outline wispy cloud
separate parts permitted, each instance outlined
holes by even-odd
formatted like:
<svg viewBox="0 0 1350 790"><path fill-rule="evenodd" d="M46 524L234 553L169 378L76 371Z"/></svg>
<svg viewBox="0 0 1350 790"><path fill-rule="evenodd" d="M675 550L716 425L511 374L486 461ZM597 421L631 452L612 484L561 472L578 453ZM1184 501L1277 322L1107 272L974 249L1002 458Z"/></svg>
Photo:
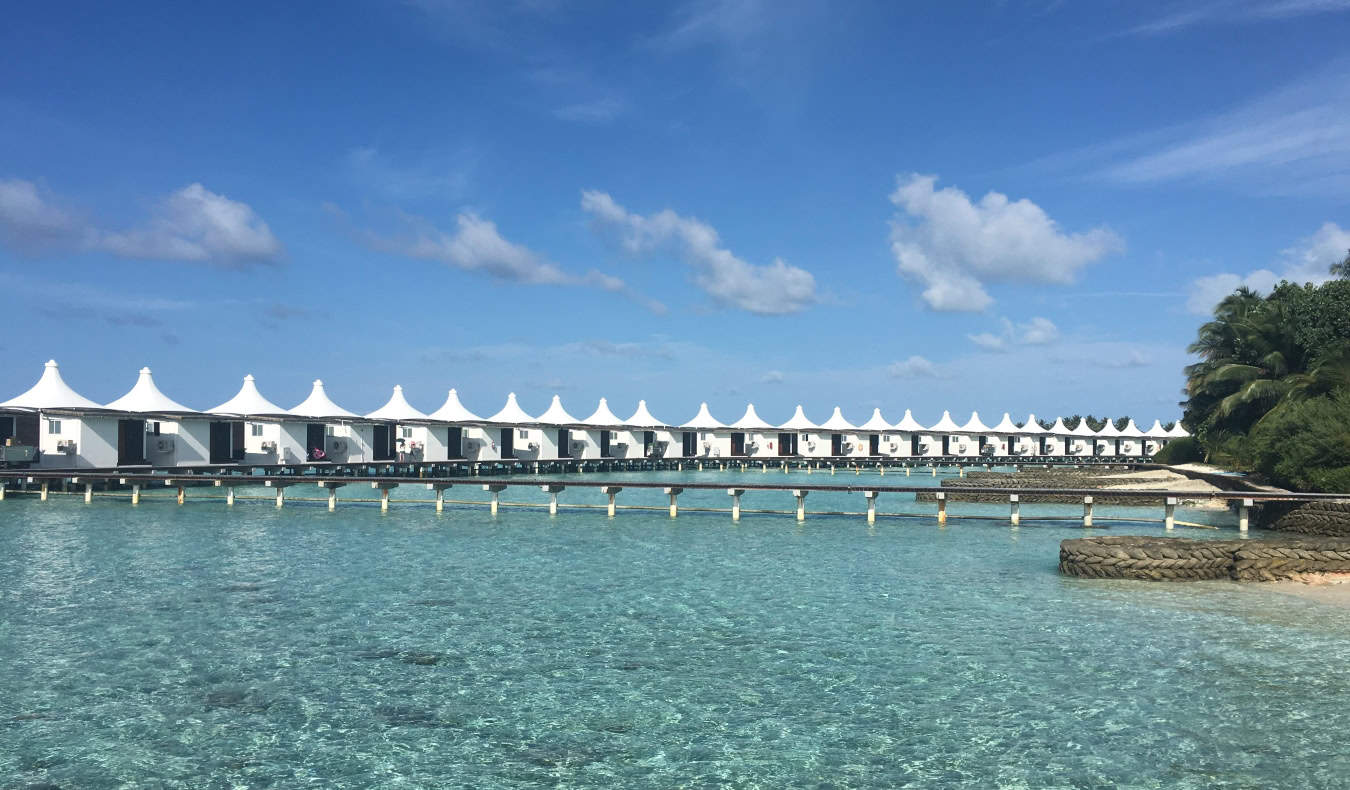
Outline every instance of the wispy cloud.
<svg viewBox="0 0 1350 790"><path fill-rule="evenodd" d="M666 307L660 302L643 296L621 279L593 269L581 274L569 272L527 246L509 240L502 235L495 223L466 210L456 216L453 230L443 230L425 217L403 213L399 214L399 229L386 236L369 230L356 230L355 235L360 241L373 249L410 258L436 261L457 269L478 272L500 281L531 285L578 286L594 288L626 297L655 313L665 313ZM328 205L329 212L345 222L351 221L339 207Z"/></svg>
<svg viewBox="0 0 1350 790"><path fill-rule="evenodd" d="M913 355L904 360L893 362L887 367L887 371L892 377L901 378L948 378L951 374L945 369L925 357L917 355Z"/></svg>
<svg viewBox="0 0 1350 790"><path fill-rule="evenodd" d="M1319 284L1331 279L1330 266L1343 261L1350 252L1350 230L1343 229L1335 223L1326 222L1314 233L1281 252L1276 267L1279 273L1270 268L1261 268L1244 275L1230 272L1224 272L1198 278L1192 281L1186 306L1190 312L1200 315L1208 315L1218 302L1240 287L1246 287L1258 292L1267 292L1282 280L1298 283Z"/></svg>
<svg viewBox="0 0 1350 790"><path fill-rule="evenodd" d="M473 180L472 176L477 164L477 154L469 148L463 148L451 154L428 155L413 163L398 163L374 146L363 146L348 150L343 159L343 164L350 178L363 188L368 189L386 199L397 201L433 197L454 200L462 199L468 192Z"/></svg>
<svg viewBox="0 0 1350 790"><path fill-rule="evenodd" d="M773 315L800 312L818 300L812 273L777 259L769 265L752 265L723 247L717 230L700 220L679 215L669 209L645 216L630 212L605 192L587 191L582 194L581 207L594 218L598 230L617 232L617 242L623 250L635 256L650 256L667 250L681 257L694 271L695 283L718 303L761 315Z"/></svg>
<svg viewBox="0 0 1350 790"><path fill-rule="evenodd" d="M1046 345L1056 342L1060 337L1060 329L1048 318L1037 316L1025 322L1016 323L1006 318L1000 319L1001 328L999 332L984 332L966 335L970 341L984 350L1000 352L1009 350L1016 345Z"/></svg>
<svg viewBox="0 0 1350 790"><path fill-rule="evenodd" d="M1038 166L1067 173L1086 173L1093 179L1126 186L1171 183L1224 184L1257 194L1343 195L1350 190L1350 59L1343 59L1322 70L1271 93L1214 116L1046 158Z"/></svg>
<svg viewBox="0 0 1350 790"><path fill-rule="evenodd" d="M1127 30L1128 35L1162 35L1176 33L1189 28L1204 25L1226 25L1259 23L1313 15L1337 13L1350 10L1350 0L1209 0L1205 2L1186 1L1172 3L1165 13Z"/></svg>
<svg viewBox="0 0 1350 790"><path fill-rule="evenodd" d="M991 191L976 203L955 186L936 189L936 177L916 174L899 178L897 188L890 198L898 210L892 221L891 244L899 272L922 287L922 300L936 311L981 312L994 302L983 284L998 281L1069 284L1083 267L1123 248L1123 240L1109 229L1100 227L1077 233L1066 232L1039 206L1026 198L1013 201L1001 193Z"/></svg>
<svg viewBox="0 0 1350 790"><path fill-rule="evenodd" d="M108 253L124 259L196 262L236 269L280 263L285 250L268 226L249 205L210 191L198 183L189 184L158 203L145 224L125 230L102 229L59 206L59 199L27 180L0 180L0 236L22 253L71 250Z"/></svg>
<svg viewBox="0 0 1350 790"><path fill-rule="evenodd" d="M553 113L555 117L561 120L578 123L595 124L607 123L618 117L624 111L624 104L615 98L603 98L591 101L572 104L557 108Z"/></svg>

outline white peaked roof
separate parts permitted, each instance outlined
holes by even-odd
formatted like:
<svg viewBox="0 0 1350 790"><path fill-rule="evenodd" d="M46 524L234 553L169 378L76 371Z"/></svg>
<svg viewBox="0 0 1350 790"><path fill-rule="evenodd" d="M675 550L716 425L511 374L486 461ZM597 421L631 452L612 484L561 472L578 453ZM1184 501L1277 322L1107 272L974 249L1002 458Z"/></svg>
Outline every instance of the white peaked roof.
<svg viewBox="0 0 1350 790"><path fill-rule="evenodd" d="M43 409L68 408L102 408L99 404L80 395L66 384L60 374L57 362L50 359L45 365L44 371L37 383L24 393L0 404L4 407Z"/></svg>
<svg viewBox="0 0 1350 790"><path fill-rule="evenodd" d="M762 420L756 412L753 404L748 404L745 413L740 419L730 425L729 427L746 430L771 430L775 427Z"/></svg>
<svg viewBox="0 0 1350 790"><path fill-rule="evenodd" d="M791 431L805 431L817 429L818 426L805 417L802 406L798 404L793 415L788 421L779 426L780 429Z"/></svg>
<svg viewBox="0 0 1350 790"><path fill-rule="evenodd" d="M1167 432L1167 436L1174 438L1182 438L1190 436L1189 432L1185 430L1179 421L1177 421L1172 429Z"/></svg>
<svg viewBox="0 0 1350 790"><path fill-rule="evenodd" d="M1049 430L1049 433L1062 436L1069 435L1074 435L1074 433L1068 429L1064 422L1062 417L1057 417L1057 419Z"/></svg>
<svg viewBox="0 0 1350 790"><path fill-rule="evenodd" d="M506 403L497 413L488 418L485 422L492 423L514 425L536 424L536 420L521 409L517 402L515 392L509 394Z"/></svg>
<svg viewBox="0 0 1350 790"><path fill-rule="evenodd" d="M1144 432L1144 436L1152 438L1165 438L1169 436L1169 434L1166 430L1162 428L1160 420L1156 419L1155 420L1152 426Z"/></svg>
<svg viewBox="0 0 1350 790"><path fill-rule="evenodd" d="M875 408L870 418L859 427L860 430L875 431L889 431L892 427L882 416L879 408Z"/></svg>
<svg viewBox="0 0 1350 790"><path fill-rule="evenodd" d="M1108 417L1106 422L1096 435L1105 438L1112 438L1119 437L1123 435L1121 431L1115 427L1114 422Z"/></svg>
<svg viewBox="0 0 1350 790"><path fill-rule="evenodd" d="M1010 414L1005 412L1001 420L991 431L997 433L1016 433L1021 430L1015 425L1011 419Z"/></svg>
<svg viewBox="0 0 1350 790"><path fill-rule="evenodd" d="M589 417L582 421L582 423L589 426L612 427L624 425L623 421L613 414L609 407L605 398L601 398L595 411Z"/></svg>
<svg viewBox="0 0 1350 790"><path fill-rule="evenodd" d="M960 430L965 433L972 434L987 433L991 430L981 421L977 411L973 411L970 419L962 426Z"/></svg>
<svg viewBox="0 0 1350 790"><path fill-rule="evenodd" d="M555 394L547 410L536 419L538 423L549 425L574 425L579 424L579 421L571 415L563 408L559 396Z"/></svg>
<svg viewBox="0 0 1350 790"><path fill-rule="evenodd" d="M389 401L381 408L366 415L369 418L373 419L397 421L419 419L426 419L427 415L412 407L405 399L401 385L395 385Z"/></svg>
<svg viewBox="0 0 1350 790"><path fill-rule="evenodd" d="M648 428L663 427L665 424L654 417L649 411L645 400L640 400L637 408L633 415L625 422L626 425L639 428Z"/></svg>
<svg viewBox="0 0 1350 790"><path fill-rule="evenodd" d="M1120 436L1133 438L1138 437L1143 437L1144 433L1138 427L1132 418L1129 419L1125 428L1120 431Z"/></svg>
<svg viewBox="0 0 1350 790"><path fill-rule="evenodd" d="M305 417L356 417L357 415L335 404L326 393L322 380L316 379L313 383L312 391L308 397L295 407L289 410L289 414Z"/></svg>
<svg viewBox="0 0 1350 790"><path fill-rule="evenodd" d="M936 424L925 430L935 433L956 433L961 430L954 422L951 417L949 411L944 410L941 418Z"/></svg>
<svg viewBox="0 0 1350 790"><path fill-rule="evenodd" d="M482 422L481 418L467 410L461 403L458 397L456 389L451 388L448 392L446 400L441 407L429 415L430 419L446 422L466 422L473 423Z"/></svg>
<svg viewBox="0 0 1350 790"><path fill-rule="evenodd" d="M727 427L713 418L709 411L707 403L703 402L700 406L698 413L689 421L680 427L693 429L697 430L701 429L705 430L723 428Z"/></svg>
<svg viewBox="0 0 1350 790"><path fill-rule="evenodd" d="M848 422L842 415L840 407L836 406L833 411L829 419L822 423L819 427L824 430L839 431L848 431L857 430L857 427Z"/></svg>
<svg viewBox="0 0 1350 790"><path fill-rule="evenodd" d="M924 430L923 426L913 417L911 410L907 409L901 421L894 426L896 430L904 432L920 432Z"/></svg>
<svg viewBox="0 0 1350 790"><path fill-rule="evenodd" d="M1073 436L1080 436L1093 437L1098 435L1089 426L1086 418L1081 418L1077 426L1068 433Z"/></svg>
<svg viewBox="0 0 1350 790"><path fill-rule="evenodd" d="M162 393L154 383L150 368L143 367L133 388L120 398L113 401L104 407L113 410L140 413L160 413L165 412L196 413L196 411L174 401Z"/></svg>
<svg viewBox="0 0 1350 790"><path fill-rule="evenodd" d="M1038 434L1047 433L1048 431L1040 425L1034 413L1028 415L1026 423L1017 431L1026 434Z"/></svg>
<svg viewBox="0 0 1350 790"><path fill-rule="evenodd" d="M254 377L250 374L245 376L239 392L232 398L209 411L213 413L228 414L244 416L261 415L278 415L286 413L286 409L278 406L262 396L256 386Z"/></svg>

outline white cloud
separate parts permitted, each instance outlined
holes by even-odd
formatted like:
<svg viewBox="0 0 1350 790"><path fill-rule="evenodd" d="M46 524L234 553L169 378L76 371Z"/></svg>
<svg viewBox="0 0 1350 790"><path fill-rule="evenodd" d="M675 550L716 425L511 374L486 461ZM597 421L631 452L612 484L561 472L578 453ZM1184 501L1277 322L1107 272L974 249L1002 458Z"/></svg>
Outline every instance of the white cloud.
<svg viewBox="0 0 1350 790"><path fill-rule="evenodd" d="M604 98L592 101L573 104L558 108L553 113L555 117L561 120L572 122L597 124L612 121L622 113L624 109L623 103L613 98Z"/></svg>
<svg viewBox="0 0 1350 790"><path fill-rule="evenodd" d="M77 222L67 213L53 204L34 183L18 179L0 180L0 237L20 248L36 248L68 238L79 231Z"/></svg>
<svg viewBox="0 0 1350 790"><path fill-rule="evenodd" d="M437 261L457 269L480 272L499 280L530 285L554 285L590 287L624 296L659 314L667 311L665 304L641 295L621 279L594 269L578 275L566 271L526 246L511 241L502 236L495 223L472 212L462 212L457 215L453 232L442 230L425 218L413 215L403 215L404 232L392 237L384 237L368 232L359 234L362 240L375 249L417 259ZM328 211L341 220L346 220L345 212L331 205Z"/></svg>
<svg viewBox="0 0 1350 790"><path fill-rule="evenodd" d="M619 246L630 255L647 256L669 250L680 256L694 271L694 282L718 303L763 315L796 313L817 301L814 278L810 272L787 264L778 258L770 265L752 265L720 246L720 239L715 229L699 220L681 216L668 209L646 216L629 212L606 193L586 190L582 195L581 207L594 218L598 227L616 232Z"/></svg>
<svg viewBox="0 0 1350 790"><path fill-rule="evenodd" d="M470 148L464 147L450 153L429 154L413 164L396 163L372 145L350 149L343 158L343 164L349 177L356 183L389 199L397 201L430 197L459 199L468 193L473 180L472 176L477 164L477 153Z"/></svg>
<svg viewBox="0 0 1350 790"><path fill-rule="evenodd" d="M118 233L103 233L96 242L99 248L125 258L203 262L235 268L256 264L277 263L283 255L283 248L266 223L246 204L209 191L197 182L174 193L159 206L147 227Z"/></svg>
<svg viewBox="0 0 1350 790"><path fill-rule="evenodd" d="M1269 268L1261 268L1244 275L1227 272L1197 278L1191 284L1186 306L1190 312L1207 316L1219 302L1238 288L1243 286L1261 293L1267 293L1282 280L1298 283L1319 284L1331 279L1330 266L1344 260L1350 248L1350 232L1331 222L1326 222L1315 233L1280 253L1281 266L1279 273Z"/></svg>
<svg viewBox="0 0 1350 790"><path fill-rule="evenodd" d="M891 245L900 273L923 287L922 298L933 310L979 312L994 302L984 287L985 282L1009 281L1061 284L1071 283L1083 267L1123 248L1122 240L1103 226L1080 233L1065 233L1038 205L1026 199L1011 201L1005 195L991 191L974 204L964 192L953 187L935 189L936 177L917 175L899 178L897 188L890 198L898 210L892 221Z"/></svg>
<svg viewBox="0 0 1350 790"><path fill-rule="evenodd" d="M76 218L52 204L30 181L0 181L0 232L19 248L47 246L103 252L130 259L199 262L234 268L279 262L285 253L282 244L249 205L212 192L197 182L178 190L156 206L147 225L124 231L108 231Z"/></svg>
<svg viewBox="0 0 1350 790"><path fill-rule="evenodd" d="M891 376L899 378L945 378L949 375L937 365L923 356L913 355L904 360L894 362L886 368Z"/></svg>
<svg viewBox="0 0 1350 790"><path fill-rule="evenodd" d="M783 383L786 379L785 375L782 371L776 370L769 370L761 377L761 383L768 384L774 384Z"/></svg>
<svg viewBox="0 0 1350 790"><path fill-rule="evenodd" d="M968 339L985 350L1001 352L1010 350L1013 345L1045 345L1056 342L1060 336L1059 328L1049 319L1037 316L1024 323L1015 323L1006 318L999 319L1003 330L997 333L989 331L967 335Z"/></svg>

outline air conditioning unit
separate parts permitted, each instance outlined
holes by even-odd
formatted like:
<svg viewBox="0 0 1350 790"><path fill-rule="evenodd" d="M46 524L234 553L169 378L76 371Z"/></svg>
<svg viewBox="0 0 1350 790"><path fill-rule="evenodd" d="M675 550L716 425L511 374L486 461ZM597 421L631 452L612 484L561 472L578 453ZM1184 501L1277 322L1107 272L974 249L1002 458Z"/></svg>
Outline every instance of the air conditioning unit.
<svg viewBox="0 0 1350 790"><path fill-rule="evenodd" d="M842 452L845 454L851 454L854 448L854 444L851 442L843 442L841 445Z"/></svg>
<svg viewBox="0 0 1350 790"><path fill-rule="evenodd" d="M964 454L968 452L968 445L963 443L958 446L958 449L961 454Z"/></svg>
<svg viewBox="0 0 1350 790"><path fill-rule="evenodd" d="M161 436L155 440L155 448L158 453L168 453L173 451L175 446L174 441L172 437Z"/></svg>
<svg viewBox="0 0 1350 790"><path fill-rule="evenodd" d="M748 442L745 446L745 450L747 454L752 454L756 452L758 448L758 444L755 442Z"/></svg>
<svg viewBox="0 0 1350 790"><path fill-rule="evenodd" d="M329 445L330 449L330 454L341 454L347 452L347 444L345 439L339 438L330 438L331 440Z"/></svg>
<svg viewBox="0 0 1350 790"><path fill-rule="evenodd" d="M896 452L898 449L898 444L892 441L889 445L889 452Z"/></svg>
<svg viewBox="0 0 1350 790"><path fill-rule="evenodd" d="M527 443L524 449L527 451L539 451L539 446L538 442L531 441Z"/></svg>
<svg viewBox="0 0 1350 790"><path fill-rule="evenodd" d="M57 452L73 455L76 451L76 444L75 440L59 440L56 446Z"/></svg>
<svg viewBox="0 0 1350 790"><path fill-rule="evenodd" d="M477 437L470 437L466 436L461 439L462 446L466 448L474 448L483 444L484 440Z"/></svg>
<svg viewBox="0 0 1350 790"><path fill-rule="evenodd" d="M930 449L930 445L926 443L921 443L919 446L919 454L924 455L928 453Z"/></svg>
<svg viewBox="0 0 1350 790"><path fill-rule="evenodd" d="M260 446L261 451L265 453L275 452L277 449L277 442L269 440L261 443Z"/></svg>
<svg viewBox="0 0 1350 790"><path fill-rule="evenodd" d="M573 454L581 453L585 451L587 444L585 441L579 440L572 440L570 443L570 449Z"/></svg>
<svg viewBox="0 0 1350 790"><path fill-rule="evenodd" d="M809 441L805 444L807 444L807 451L814 451L816 447L816 443L813 441Z"/></svg>

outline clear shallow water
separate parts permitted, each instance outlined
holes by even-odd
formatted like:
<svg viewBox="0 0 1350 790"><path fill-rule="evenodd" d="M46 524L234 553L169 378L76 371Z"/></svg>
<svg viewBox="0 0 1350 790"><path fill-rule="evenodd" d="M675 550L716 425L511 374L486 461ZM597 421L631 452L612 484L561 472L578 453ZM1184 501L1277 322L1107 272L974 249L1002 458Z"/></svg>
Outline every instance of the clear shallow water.
<svg viewBox="0 0 1350 790"><path fill-rule="evenodd" d="M859 517L748 516L737 526L724 514L621 512L613 522L594 511L505 510L495 521L481 508L455 507L438 517L428 506L402 503L387 514L350 502L335 512L293 498L281 512L263 502L175 504L58 497L47 503L11 497L0 512L0 782L75 787L440 787L605 786L1336 787L1350 777L1343 736L1350 721L1350 611L1230 583L1162 585L1062 579L1055 571L1058 540L1082 533L1069 522L1036 522L1015 530L993 521L884 520L871 530ZM809 508L861 510L861 497L811 495ZM791 508L787 494L746 494L745 507ZM688 492L680 504L726 507L726 494ZM620 502L662 504L661 493L629 491ZM952 511L1003 513L1003 506L952 505ZM699 480L758 478L758 473L703 474ZM1159 525L1130 525L1112 532L1162 532ZM571 488L562 501L604 500ZM546 501L546 496L513 491L509 500ZM1187 530L1184 536L1231 537L1233 533ZM405 485L399 497L427 496Z"/></svg>

